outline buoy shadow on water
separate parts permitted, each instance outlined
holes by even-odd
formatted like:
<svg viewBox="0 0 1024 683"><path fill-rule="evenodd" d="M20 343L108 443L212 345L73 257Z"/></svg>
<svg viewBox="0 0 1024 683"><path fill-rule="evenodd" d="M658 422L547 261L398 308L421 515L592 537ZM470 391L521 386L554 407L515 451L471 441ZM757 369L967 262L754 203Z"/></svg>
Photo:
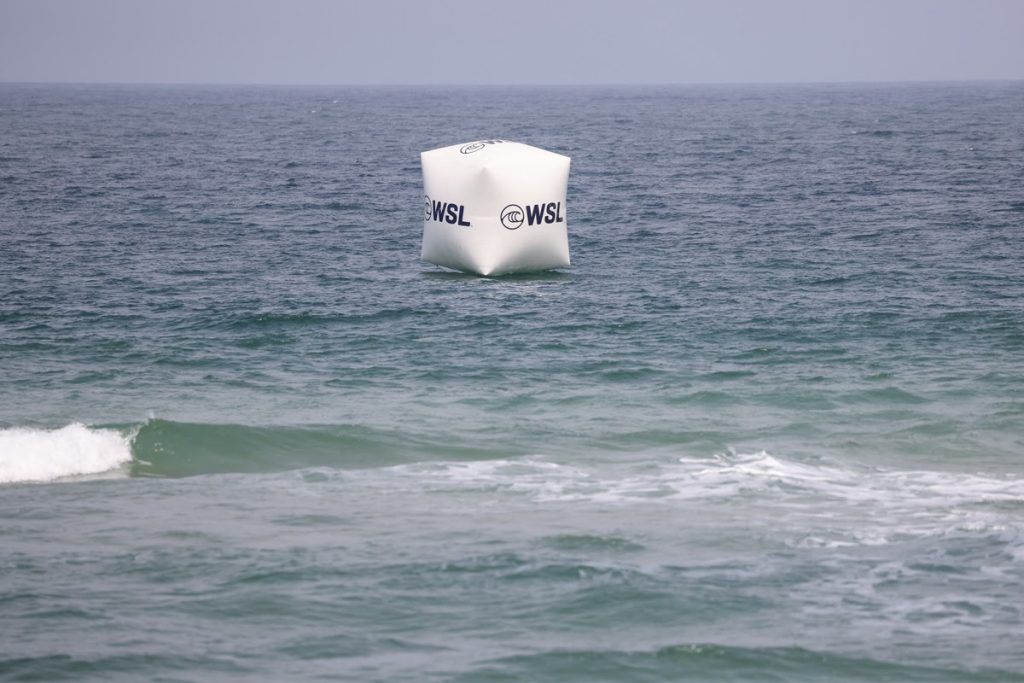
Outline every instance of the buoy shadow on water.
<svg viewBox="0 0 1024 683"><path fill-rule="evenodd" d="M421 275L425 278L436 280L491 280L507 282L567 282L574 279L571 273L553 270L528 273L509 273L511 274L485 276L476 274L456 271L421 271Z"/></svg>

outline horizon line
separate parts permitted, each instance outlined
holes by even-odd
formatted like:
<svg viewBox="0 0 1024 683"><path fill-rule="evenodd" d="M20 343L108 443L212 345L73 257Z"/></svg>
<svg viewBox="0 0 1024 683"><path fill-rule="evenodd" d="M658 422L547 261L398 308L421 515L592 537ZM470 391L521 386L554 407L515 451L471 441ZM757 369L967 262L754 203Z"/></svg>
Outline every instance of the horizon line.
<svg viewBox="0 0 1024 683"><path fill-rule="evenodd" d="M33 80L10 80L0 79L0 85L108 86L237 87L295 87L304 88L323 87L354 88L362 87L377 88L575 88L602 87L613 88L646 87L744 86L855 85L967 84L974 83L1024 83L1024 77L1013 78L927 79L897 79L885 80L855 79L828 81L824 80L760 81L677 81L560 83L530 82L482 83L467 82L405 83L375 82L305 82L209 81L137 81L121 80L101 81Z"/></svg>

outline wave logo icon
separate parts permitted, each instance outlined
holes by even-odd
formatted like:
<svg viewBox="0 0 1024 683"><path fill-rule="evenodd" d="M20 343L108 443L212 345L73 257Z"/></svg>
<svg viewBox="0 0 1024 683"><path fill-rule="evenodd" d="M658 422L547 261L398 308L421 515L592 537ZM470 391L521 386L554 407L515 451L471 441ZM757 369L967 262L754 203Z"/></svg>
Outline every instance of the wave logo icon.
<svg viewBox="0 0 1024 683"><path fill-rule="evenodd" d="M479 151L483 149L488 145L500 144L504 142L503 140L481 140L463 145L459 150L461 154L468 155Z"/></svg>
<svg viewBox="0 0 1024 683"><path fill-rule="evenodd" d="M431 219L432 207L432 203L429 196L425 196L425 206L424 219L429 221Z"/></svg>
<svg viewBox="0 0 1024 683"><path fill-rule="evenodd" d="M515 230L522 226L524 219L524 211L522 207L516 204L511 204L502 209L500 215L500 219L503 226L509 230Z"/></svg>

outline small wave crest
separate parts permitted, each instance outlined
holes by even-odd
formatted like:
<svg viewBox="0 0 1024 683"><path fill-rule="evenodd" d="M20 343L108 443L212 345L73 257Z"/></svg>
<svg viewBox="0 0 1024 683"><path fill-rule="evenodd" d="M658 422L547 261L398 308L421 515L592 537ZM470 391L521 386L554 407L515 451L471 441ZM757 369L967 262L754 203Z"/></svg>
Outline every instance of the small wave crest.
<svg viewBox="0 0 1024 683"><path fill-rule="evenodd" d="M354 424L290 426L178 422L153 418L138 429L131 443L133 458L129 470L131 476L178 477L230 473L257 473L321 467L342 470L385 467L410 462L508 457L507 451L469 444L460 445L437 435L378 429Z"/></svg>
<svg viewBox="0 0 1024 683"><path fill-rule="evenodd" d="M45 482L70 477L100 474L114 470L130 462L132 458L131 443L133 437L112 429L91 428L79 423L73 423L64 427L52 430L20 427L0 429L0 483L31 482Z"/></svg>

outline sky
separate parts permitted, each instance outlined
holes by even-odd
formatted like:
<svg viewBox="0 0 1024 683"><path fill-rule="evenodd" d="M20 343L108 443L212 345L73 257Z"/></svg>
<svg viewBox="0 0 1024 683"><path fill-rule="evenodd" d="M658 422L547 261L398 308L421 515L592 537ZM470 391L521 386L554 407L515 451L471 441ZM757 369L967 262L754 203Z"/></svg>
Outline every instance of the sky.
<svg viewBox="0 0 1024 683"><path fill-rule="evenodd" d="M751 83L1024 79L1024 0L486 0L0 0L0 82L199 83L272 84L630 84Z"/></svg>

